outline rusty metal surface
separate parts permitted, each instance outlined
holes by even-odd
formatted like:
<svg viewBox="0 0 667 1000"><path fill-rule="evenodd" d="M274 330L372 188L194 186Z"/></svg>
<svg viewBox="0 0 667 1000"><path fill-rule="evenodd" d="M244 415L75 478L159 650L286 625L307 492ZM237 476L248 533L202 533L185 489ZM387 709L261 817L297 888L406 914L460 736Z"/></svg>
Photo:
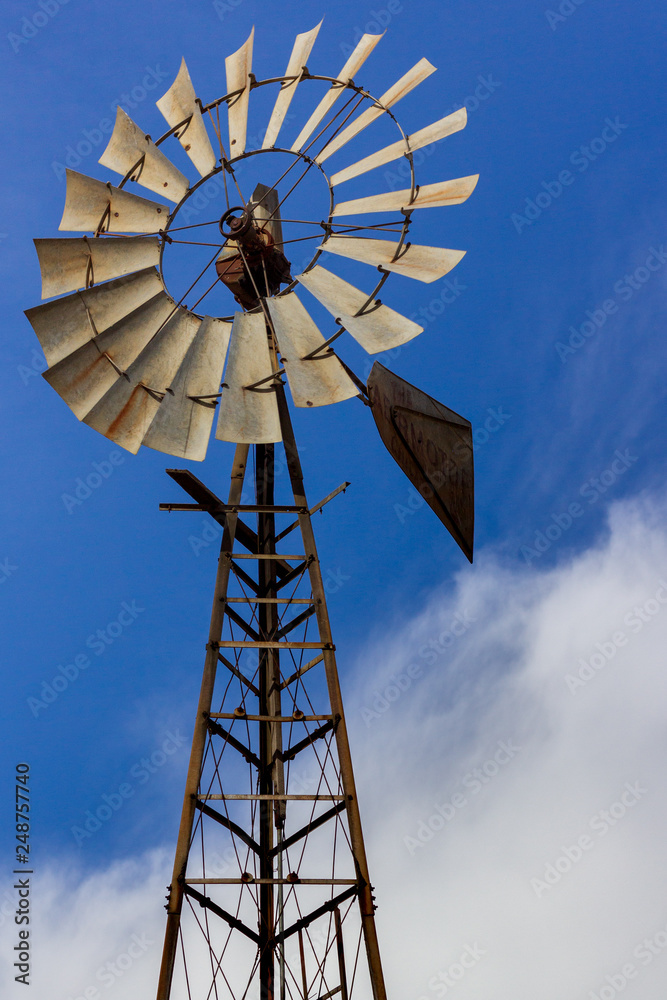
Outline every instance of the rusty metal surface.
<svg viewBox="0 0 667 1000"><path fill-rule="evenodd" d="M111 387L84 418L84 422L122 447L133 453L137 452L160 406L163 394L171 383L202 321L182 308L178 310L146 346L128 368L124 376L118 377Z"/></svg>
<svg viewBox="0 0 667 1000"><path fill-rule="evenodd" d="M164 290L155 268L150 268L27 310L25 314L32 326L44 351L48 365L52 366L132 312L141 305Z"/></svg>
<svg viewBox="0 0 667 1000"><path fill-rule="evenodd" d="M362 214L367 213L411 210L422 208L440 207L461 204L471 195L479 179L478 174L418 187L413 201L411 189L371 196L338 204L333 211L333 216Z"/></svg>
<svg viewBox="0 0 667 1000"><path fill-rule="evenodd" d="M59 227L60 231L86 232L137 233L154 233L165 227L170 213L167 206L143 198L104 182L66 168L66 203Z"/></svg>
<svg viewBox="0 0 667 1000"><path fill-rule="evenodd" d="M183 148L201 176L205 176L215 168L217 162L199 106L196 102L196 95L184 57L177 76L171 87L156 103L171 129L189 118L189 122L175 133Z"/></svg>
<svg viewBox="0 0 667 1000"><path fill-rule="evenodd" d="M301 150L314 131L345 90L345 85L351 81L384 35L364 34L342 69L337 78L343 86L333 84L321 100L301 131L291 148L293 152Z"/></svg>
<svg viewBox="0 0 667 1000"><path fill-rule="evenodd" d="M296 294L292 292L281 298L266 300L275 332L282 361L295 405L301 407L329 405L359 395L358 389L346 373L339 360L333 352L324 352L314 359L306 359L308 355L322 347L325 339Z"/></svg>
<svg viewBox="0 0 667 1000"><path fill-rule="evenodd" d="M269 348L264 313L235 313L219 411L216 433L217 440L250 443L270 443L282 440L275 389L272 385L273 370ZM262 382L254 388L248 388Z"/></svg>
<svg viewBox="0 0 667 1000"><path fill-rule="evenodd" d="M122 376L119 372L124 372L135 360L174 308L173 300L162 292L139 307L93 339L89 339L81 346L44 373L44 378L61 397L81 421Z"/></svg>
<svg viewBox="0 0 667 1000"><path fill-rule="evenodd" d="M445 275L458 264L465 254L463 251L406 244L402 249L399 244L391 241L356 237L347 237L332 235L320 246L322 250L365 263L427 283L437 280ZM398 251L400 256L394 260Z"/></svg>
<svg viewBox="0 0 667 1000"><path fill-rule="evenodd" d="M378 103L367 109L328 144L316 158L316 163L322 163L383 114L385 108L390 108L397 103L437 69L425 59L421 60L378 99Z"/></svg>
<svg viewBox="0 0 667 1000"><path fill-rule="evenodd" d="M91 239L83 238L34 239L34 243L38 255L42 279L42 299L48 298L135 272L159 264L160 240L144 237L129 237L125 239Z"/></svg>
<svg viewBox="0 0 667 1000"><path fill-rule="evenodd" d="M391 144L338 172L331 177L331 182L334 186L406 155L408 151L413 152L425 147L465 127L467 120L467 109L462 108L425 128Z"/></svg>
<svg viewBox="0 0 667 1000"><path fill-rule="evenodd" d="M98 162L124 176L133 170L130 179L142 186L175 202L179 202L188 191L189 181L174 165L122 108L118 106L114 129L107 146Z"/></svg>
<svg viewBox="0 0 667 1000"><path fill-rule="evenodd" d="M249 37L243 45L234 53L225 59L227 89L228 93L240 92L229 100L228 109L229 139L230 146L226 153L230 157L236 157L245 152L250 88L250 74L252 70L252 61L254 38L254 26Z"/></svg>
<svg viewBox="0 0 667 1000"><path fill-rule="evenodd" d="M336 275L317 265L307 272L299 276L299 281L334 317L368 353L378 353L393 348L409 341L423 331L423 327L376 300L367 306L369 296L365 293ZM368 310L361 315L357 315L366 305Z"/></svg>
<svg viewBox="0 0 667 1000"><path fill-rule="evenodd" d="M309 56L321 27L322 20L318 25L310 31L297 35L285 74L285 78L294 78L288 80L282 85L269 121L262 148L267 149L273 147L301 78Z"/></svg>
<svg viewBox="0 0 667 1000"><path fill-rule="evenodd" d="M192 460L201 461L205 458L216 408L215 399L194 397L211 397L218 393L231 332L231 324L208 316L203 320L174 379L171 384L143 441L144 445L163 452Z"/></svg>
<svg viewBox="0 0 667 1000"><path fill-rule="evenodd" d="M452 535L468 559L472 562L474 533L474 479L472 429L470 422L425 393L394 374L376 362L368 379L368 389L374 418L383 442L397 463Z"/></svg>

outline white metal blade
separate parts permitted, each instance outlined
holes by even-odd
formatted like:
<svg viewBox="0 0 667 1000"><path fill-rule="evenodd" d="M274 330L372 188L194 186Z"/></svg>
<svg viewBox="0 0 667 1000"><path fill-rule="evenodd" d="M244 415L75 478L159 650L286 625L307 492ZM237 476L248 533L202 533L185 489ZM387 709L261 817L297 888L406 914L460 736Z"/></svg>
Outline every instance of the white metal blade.
<svg viewBox="0 0 667 1000"><path fill-rule="evenodd" d="M72 231L152 233L158 231L166 225L170 212L167 206L143 198L104 182L89 177L67 168L66 173L67 184L65 209L59 227L60 231Z"/></svg>
<svg viewBox="0 0 667 1000"><path fill-rule="evenodd" d="M368 353L382 352L407 342L423 331L423 327L375 300L367 307L370 311L360 316L355 315L366 305L368 295L322 267L316 266L300 276L298 280L349 332Z"/></svg>
<svg viewBox="0 0 667 1000"><path fill-rule="evenodd" d="M297 35L293 49L284 76L295 78L282 85L269 121L269 125L261 148L266 149L273 147L301 78L309 56L321 26L322 20L318 25L309 32Z"/></svg>
<svg viewBox="0 0 667 1000"><path fill-rule="evenodd" d="M324 96L310 117L291 148L294 151L300 151L322 120L344 91L346 86L353 78L358 70L362 66L382 37L384 33L379 35L365 34L361 39L336 79L340 82L334 83Z"/></svg>
<svg viewBox="0 0 667 1000"><path fill-rule="evenodd" d="M225 60L227 88L228 93L241 92L230 100L228 107L228 115L230 148L228 152L229 157L233 158L245 152L247 129L248 110L250 91L250 75L252 68L252 62L254 35L254 26L249 37L243 46Z"/></svg>
<svg viewBox="0 0 667 1000"><path fill-rule="evenodd" d="M272 375L272 369L264 313L236 313L234 318L227 367L225 373L216 432L216 439L239 443L267 443L280 441L282 437L275 391L269 391L271 382L265 382L257 388L265 391L253 391L245 388Z"/></svg>
<svg viewBox="0 0 667 1000"><path fill-rule="evenodd" d="M205 176L216 167L216 157L209 138L186 63L183 57L177 77L170 89L155 103L172 129L188 118L187 124L181 127L175 134L190 159L201 176Z"/></svg>
<svg viewBox="0 0 667 1000"><path fill-rule="evenodd" d="M54 365L93 338L163 291L162 283L156 271L151 268L30 309L25 313L37 336L50 366Z"/></svg>
<svg viewBox="0 0 667 1000"><path fill-rule="evenodd" d="M44 378L64 400L81 421L119 379L125 379L119 372L125 372L167 319L174 308L174 301L163 292L156 296L94 339L87 342L44 373Z"/></svg>
<svg viewBox="0 0 667 1000"><path fill-rule="evenodd" d="M107 392L85 417L84 422L132 453L137 452L159 408L161 401L160 395L170 385L202 321L186 310L180 307L158 334L152 338L126 372L127 377L119 377Z"/></svg>
<svg viewBox="0 0 667 1000"><path fill-rule="evenodd" d="M109 142L98 162L124 176L134 167L136 168L130 178L149 190L162 195L174 202L179 202L188 191L189 181L126 113L122 108L118 105L115 126Z"/></svg>
<svg viewBox="0 0 667 1000"><path fill-rule="evenodd" d="M389 241L363 238L331 236L318 249L369 264L428 283L432 282L444 276L459 263L466 251L455 250L406 244L402 249L398 259L394 259L400 244Z"/></svg>
<svg viewBox="0 0 667 1000"><path fill-rule="evenodd" d="M341 203L335 206L333 215L338 216L409 210L421 208L440 207L461 204L468 198L474 189L479 178L479 174L423 186L417 188L414 200L410 201L412 193L410 189L373 196Z"/></svg>
<svg viewBox="0 0 667 1000"><path fill-rule="evenodd" d="M315 159L318 164L322 163L383 114L385 108L390 108L397 103L437 69L424 58L402 77L378 100L377 104L367 109L353 121L337 136L331 140L319 155Z"/></svg>
<svg viewBox="0 0 667 1000"><path fill-rule="evenodd" d="M142 443L154 449L191 460L201 461L205 458L216 407L216 400L211 398L198 400L190 397L211 396L219 392L223 369L232 327L231 323L205 316L173 381L170 386Z"/></svg>
<svg viewBox="0 0 667 1000"><path fill-rule="evenodd" d="M282 361L285 368L294 403L298 407L329 405L358 395L359 391L346 372L331 348L327 349L316 358L305 360L306 356L324 344L325 339L295 293L291 292L286 296L266 299L273 324Z"/></svg>
<svg viewBox="0 0 667 1000"><path fill-rule="evenodd" d="M43 299L102 282L159 264L160 244L159 239L140 237L91 239L84 237L78 238L35 239L34 243L38 255L42 279L42 295Z"/></svg>
<svg viewBox="0 0 667 1000"><path fill-rule="evenodd" d="M331 184L336 185L404 156L408 150L414 152L464 128L467 121L467 110L463 108L427 127L407 137L407 146L405 140L400 140L368 156L333 175L331 179Z"/></svg>

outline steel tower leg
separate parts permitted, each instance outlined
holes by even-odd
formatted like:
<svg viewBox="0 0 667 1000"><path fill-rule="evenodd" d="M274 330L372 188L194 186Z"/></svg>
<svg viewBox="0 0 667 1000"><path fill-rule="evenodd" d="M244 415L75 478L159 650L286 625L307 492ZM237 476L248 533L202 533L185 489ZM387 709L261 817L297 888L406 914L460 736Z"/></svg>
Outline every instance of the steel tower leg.
<svg viewBox="0 0 667 1000"><path fill-rule="evenodd" d="M189 472L169 472L197 503L162 507L206 511L224 527L209 638L173 874L169 889L167 926L157 1000L181 1000L191 993L172 992L177 953L182 949L186 968L190 944L183 906L186 897L195 917L187 926L204 930L211 971L206 984L191 994L242 999L259 995L259 999L355 1000L357 961L345 953L363 938L373 999L386 1000L374 915L374 906L324 587L297 448L282 385L277 390L287 470L291 504L278 505L275 496L275 445L255 445L254 505L241 503L249 446L237 446L228 504L224 504ZM244 981L231 985L232 972L249 940L255 950ZM208 860L212 844L217 852L222 837L229 837L232 861L216 869ZM278 542L293 530L304 543L298 556L277 551ZM250 774L243 792L236 761ZM200 957L187 980L203 975ZM247 513L257 515L256 532L245 523ZM328 861L322 852L322 836L331 844ZM360 918L352 930L355 897ZM308 637L308 625L316 624L317 637ZM276 518L292 520L278 531ZM315 778L302 774L307 767L315 768ZM205 915L202 921L193 905L198 903ZM210 921L221 931L216 940ZM218 663L225 667L216 683ZM246 572L256 562L256 575ZM192 845L200 838L201 852Z"/></svg>

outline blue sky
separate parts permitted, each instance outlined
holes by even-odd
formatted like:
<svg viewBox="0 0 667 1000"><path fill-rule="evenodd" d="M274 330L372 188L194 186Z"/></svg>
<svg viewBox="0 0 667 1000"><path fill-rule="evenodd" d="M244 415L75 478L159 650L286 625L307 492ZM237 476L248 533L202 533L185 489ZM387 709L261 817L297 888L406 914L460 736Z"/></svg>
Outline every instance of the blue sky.
<svg viewBox="0 0 667 1000"><path fill-rule="evenodd" d="M116 179L98 164L100 124L120 101L153 137L165 130L154 101L170 86L184 55L199 94L207 101L224 94L224 57L238 48L256 25L254 73L260 78L282 74L295 36L325 18L308 68L335 76L361 31L388 30L357 80L379 95L424 55L439 70L395 109L407 133L467 104L468 127L430 149L416 171L421 184L479 172L480 183L465 205L416 214L413 241L468 250L446 285L391 279L382 300L425 326L422 336L378 360L472 421L476 443L476 564L472 568L384 450L368 411L356 401L293 415L312 503L347 479L353 486L315 521L348 708L365 759L373 759L372 733L389 753L392 715L366 726L360 709L384 681L388 641L407 661L418 657L422 632L478 596L491 609L477 640L455 647L460 676L444 661L404 698L405 724L419 726L417 707L438 698L444 721L456 717L441 772L463 774L485 713L488 693L529 667L531 643L502 632L502 590L508 621L535 623L551 613L567 634L570 620L543 595L558 593L573 616L594 588L621 612L642 596L620 594L626 570L651 587L665 533L664 335L667 237L665 200L664 11L658 2L465 3L409 2L351 3L167 2L5 1L0 16L5 108L0 254L5 278L1 397L5 427L1 598L4 614L3 797L16 760L30 760L37 802L34 837L40 865L54 877L67 869L73 885L97 875L107 888L111 866L172 848L199 678L217 552L201 516L160 514L158 503L180 497L163 470L175 462L146 448L130 456L77 420L41 377L44 356L22 311L40 302L39 269L31 238L56 236L65 195L63 163L103 180ZM79 846L70 828L134 769L138 794L94 837ZM91 665L36 718L29 702L60 669L88 652ZM416 998L447 960L435 934L402 988ZM216 491L225 493L233 448L213 440L206 461L192 470ZM385 859L378 798L371 794L367 812L388 896L394 862ZM342 167L390 140L370 128L332 162ZM360 179L361 194L405 186L391 164ZM164 745L170 733L176 750L143 782L140 761ZM97 656L86 640L116 621L122 630ZM510 961L500 971L501 991L476 996L520 996ZM369 358L347 337L340 354L362 375ZM67 499L95 469L103 481L76 505ZM427 870L402 853L404 878L428 879ZM596 555L620 586L611 594L606 574L582 571ZM635 706L637 734L651 702L648 675L644 702ZM660 655L659 620L645 654L651 662ZM655 1000L646 978L631 987L639 1000ZM644 564L620 543L635 531ZM300 97L292 130L299 130L310 104ZM262 128L262 102L251 113L249 133ZM12 831L3 820L4 858L11 856ZM584 967L569 996L585 996ZM523 803L526 788L511 786L504 795ZM434 902L433 918L449 929L451 920ZM415 751L415 771L427 775L421 749ZM591 646L606 633L606 619L589 638ZM563 911L565 922L577 912L576 897ZM383 781L370 765L364 785ZM484 888L475 878L468 887L481 900ZM565 760L573 747L564 736L559 746ZM452 864L443 846L442 879ZM623 726L623 717L610 709L611 725Z"/></svg>

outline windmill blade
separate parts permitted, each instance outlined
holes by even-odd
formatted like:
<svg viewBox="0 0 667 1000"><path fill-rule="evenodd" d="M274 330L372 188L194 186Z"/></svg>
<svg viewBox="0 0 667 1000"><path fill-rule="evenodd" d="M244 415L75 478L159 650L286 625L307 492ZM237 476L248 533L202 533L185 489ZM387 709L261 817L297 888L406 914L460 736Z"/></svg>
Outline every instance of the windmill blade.
<svg viewBox="0 0 667 1000"><path fill-rule="evenodd" d="M359 391L330 347L315 358L306 357L326 343L325 339L295 293L291 292L283 297L266 299L294 403L298 407L306 407L328 405L359 395Z"/></svg>
<svg viewBox="0 0 667 1000"><path fill-rule="evenodd" d="M104 182L89 177L66 168L66 203L59 227L60 231L72 231L152 233L160 230L167 222L170 212L167 206L143 198Z"/></svg>
<svg viewBox="0 0 667 1000"><path fill-rule="evenodd" d="M382 440L397 463L452 535L471 563L473 559L474 525L474 474L472 428L470 422L422 391L375 362L368 380L368 389L373 415Z"/></svg>
<svg viewBox="0 0 667 1000"><path fill-rule="evenodd" d="M467 109L462 108L419 131L368 156L333 175L330 181L334 186L407 155L407 151L414 152L440 140L464 128L467 122Z"/></svg>
<svg viewBox="0 0 667 1000"><path fill-rule="evenodd" d="M368 353L379 353L407 342L423 331L422 327L376 300L372 301L367 305L368 295L320 266L317 265L297 278ZM368 311L358 315L365 306Z"/></svg>
<svg viewBox="0 0 667 1000"><path fill-rule="evenodd" d="M137 452L158 410L167 386L171 383L195 336L201 320L185 309L179 308L147 345L127 370L124 377L119 377L107 392L85 417L84 422L133 454Z"/></svg>
<svg viewBox="0 0 667 1000"><path fill-rule="evenodd" d="M69 406L79 420L83 419L119 379L124 380L123 374L136 359L170 315L174 308L174 301L162 291L158 295L142 305L98 336L88 341L44 373L44 378Z"/></svg>
<svg viewBox="0 0 667 1000"><path fill-rule="evenodd" d="M227 88L228 93L241 92L229 100L228 107L229 140L230 142L229 157L233 158L244 153L246 144L248 111L254 35L254 26L249 37L243 46L225 60Z"/></svg>
<svg viewBox="0 0 667 1000"><path fill-rule="evenodd" d="M294 78L282 84L281 88L269 121L269 125L263 142L262 149L267 149L273 147L304 71L309 56L323 22L321 22L309 32L297 35L293 49L284 76Z"/></svg>
<svg viewBox="0 0 667 1000"><path fill-rule="evenodd" d="M268 443L280 441L282 437L276 395L271 387L273 374L264 313L235 313L216 432L216 439L238 443ZM255 389L247 388L259 382L263 382Z"/></svg>
<svg viewBox="0 0 667 1000"><path fill-rule="evenodd" d="M156 193L161 194L175 202L180 202L189 189L189 181L169 160L153 142L126 113L122 108L118 105L115 126L109 142L98 162L124 176L133 169L131 180Z"/></svg>
<svg viewBox="0 0 667 1000"><path fill-rule="evenodd" d="M163 291L162 283L156 271L152 268L27 310L25 314L33 327L50 366L54 365L105 330Z"/></svg>
<svg viewBox="0 0 667 1000"><path fill-rule="evenodd" d="M186 121L175 135L197 170L201 176L205 176L215 168L217 160L210 141L184 57L177 76L171 87L156 103L171 129Z"/></svg>
<svg viewBox="0 0 667 1000"><path fill-rule="evenodd" d="M159 265L160 243L158 238L132 237L121 239L91 239L85 237L79 238L34 239L42 278L42 299L49 298L63 293L90 286L143 269Z"/></svg>
<svg viewBox="0 0 667 1000"><path fill-rule="evenodd" d="M144 438L143 444L156 450L191 460L201 461L205 458L217 403L213 397L219 392L223 369L231 332L232 324L206 316L201 323L195 337Z"/></svg>
<svg viewBox="0 0 667 1000"><path fill-rule="evenodd" d="M424 58L394 84L378 101L375 105L365 111L337 136L332 139L315 159L316 163L320 164L327 159L382 115L385 109L390 108L403 98L435 71L435 67Z"/></svg>
<svg viewBox="0 0 667 1000"><path fill-rule="evenodd" d="M350 82L369 56L385 33L377 35L364 34L339 74L336 81L326 93L308 120L291 148L292 151L300 151L320 123L344 91L346 86Z"/></svg>
<svg viewBox="0 0 667 1000"><path fill-rule="evenodd" d="M341 203L335 206L333 214L335 216L397 211L411 211L418 208L430 208L461 204L468 198L474 189L479 178L477 174L416 188L414 200L410 189L378 195Z"/></svg>
<svg viewBox="0 0 667 1000"><path fill-rule="evenodd" d="M407 244L402 247L399 243L389 241L356 237L341 237L333 235L320 245L319 249L403 275L426 283L430 283L444 276L460 262L466 251L455 250Z"/></svg>

